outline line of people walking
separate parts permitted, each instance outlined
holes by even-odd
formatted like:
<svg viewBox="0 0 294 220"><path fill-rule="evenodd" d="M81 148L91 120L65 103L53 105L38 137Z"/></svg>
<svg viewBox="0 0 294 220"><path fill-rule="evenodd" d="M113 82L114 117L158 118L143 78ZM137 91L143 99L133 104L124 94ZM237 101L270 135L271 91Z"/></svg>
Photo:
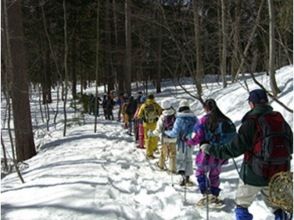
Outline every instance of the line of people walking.
<svg viewBox="0 0 294 220"><path fill-rule="evenodd" d="M195 205L202 206L209 202L210 204L223 205L223 200L219 199L220 191L220 175L223 165L227 164L229 158L235 157L245 152L246 162L246 171L242 165L240 176L241 178L236 199L237 204L236 211L236 220L253 219L252 215L248 211L248 207L252 202L254 197L261 190L268 192L269 176L256 177L257 182L251 181L252 175L256 170L253 164L249 163L255 153L255 148L258 142L261 149L260 143L262 138L256 135L263 136L262 129L256 130L260 122L256 119L266 114L270 114L268 121L275 120L283 125L274 134L280 136L286 141L282 143L285 147L283 153L288 156L286 162L284 157L279 159L284 161L283 166L279 165L274 168L270 165L264 162L264 166L271 170L271 176L277 172L290 170L290 160L293 149L293 135L291 129L282 116L277 121L271 114L273 110L269 105L266 93L262 90L257 89L250 92L248 102L251 109L244 118L248 118L248 115L255 115L255 120L250 117L250 129L245 119L242 120L242 125L238 132L233 122L224 114L220 110L215 100L211 99L206 100L203 104L203 108L205 115L199 119L191 110L187 100L180 101L176 111L169 100L164 100L160 105L156 102L153 94L148 95L146 99L141 93L136 100L132 97L129 98L121 112L127 115L124 118L125 127L129 129L128 133L131 134L133 129L137 147L146 149L146 158L149 160L155 159L154 153L161 147L159 160L155 164L162 170L166 170L181 176L181 181L178 183L182 186L189 186L193 185L190 177L193 175L193 154L194 146L199 146L195 160L195 164L196 170L195 174L199 189L203 196ZM269 207L273 208L275 220L290 219L284 217L288 214L283 210L268 203ZM270 142L278 142L268 138L266 144L274 145ZM245 195L244 192L250 193L250 198ZM268 199L269 194L265 194L265 200ZM168 159L168 165L165 164Z"/></svg>

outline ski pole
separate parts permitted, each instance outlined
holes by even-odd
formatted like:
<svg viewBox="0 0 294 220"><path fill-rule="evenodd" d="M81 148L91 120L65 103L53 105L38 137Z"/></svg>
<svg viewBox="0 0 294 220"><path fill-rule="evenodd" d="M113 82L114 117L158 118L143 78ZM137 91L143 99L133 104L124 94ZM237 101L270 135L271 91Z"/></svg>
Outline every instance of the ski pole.
<svg viewBox="0 0 294 220"><path fill-rule="evenodd" d="M209 197L208 199L209 193L209 188L210 188L209 184L210 186L208 176L208 172L206 172L206 186L207 190L206 197L206 219L209 220Z"/></svg>
<svg viewBox="0 0 294 220"><path fill-rule="evenodd" d="M182 176L184 181L185 181L184 184L185 184L184 187L184 205L188 204L187 203L186 195L187 193L186 194L187 188L187 184L185 180L186 176L184 175Z"/></svg>

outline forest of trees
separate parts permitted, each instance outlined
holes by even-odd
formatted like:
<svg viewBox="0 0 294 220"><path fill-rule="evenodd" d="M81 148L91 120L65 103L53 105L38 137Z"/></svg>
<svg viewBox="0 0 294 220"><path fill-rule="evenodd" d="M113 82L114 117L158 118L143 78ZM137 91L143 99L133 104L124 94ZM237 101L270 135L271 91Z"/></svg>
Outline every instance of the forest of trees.
<svg viewBox="0 0 294 220"><path fill-rule="evenodd" d="M232 81L238 80L239 74L246 72L252 73L267 70L271 80L272 95L276 96L279 92L275 80L275 69L292 63L293 28L293 0L115 0L72 1L44 0L2 0L2 42L1 73L2 93L13 112L17 161L22 161L31 157L36 153L33 138L29 104L29 88L34 87L41 87L43 104L51 102L51 89L56 88L61 91L65 118L66 114L65 110L67 98L76 98L78 93L82 93L94 81L96 86L105 85L105 92L115 90L118 94L122 92L131 93L131 82L141 81L154 83L157 93L161 91L161 80L169 78L176 80L184 76L191 77L194 81L196 91L195 98L202 100L202 82L204 74L218 74L222 80L223 86L227 86L227 75L231 76ZM78 84L82 85L77 92ZM66 125L63 133L66 135Z"/></svg>

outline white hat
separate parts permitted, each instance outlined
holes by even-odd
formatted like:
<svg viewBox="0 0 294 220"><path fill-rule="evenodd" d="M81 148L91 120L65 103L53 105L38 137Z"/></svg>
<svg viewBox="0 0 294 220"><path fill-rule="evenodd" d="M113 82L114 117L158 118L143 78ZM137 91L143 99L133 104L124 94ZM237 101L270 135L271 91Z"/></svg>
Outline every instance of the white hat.
<svg viewBox="0 0 294 220"><path fill-rule="evenodd" d="M189 104L187 100L181 100L179 104L179 108L184 107L189 107Z"/></svg>
<svg viewBox="0 0 294 220"><path fill-rule="evenodd" d="M162 107L164 110L169 109L171 108L171 104L169 100L164 100L162 103Z"/></svg>

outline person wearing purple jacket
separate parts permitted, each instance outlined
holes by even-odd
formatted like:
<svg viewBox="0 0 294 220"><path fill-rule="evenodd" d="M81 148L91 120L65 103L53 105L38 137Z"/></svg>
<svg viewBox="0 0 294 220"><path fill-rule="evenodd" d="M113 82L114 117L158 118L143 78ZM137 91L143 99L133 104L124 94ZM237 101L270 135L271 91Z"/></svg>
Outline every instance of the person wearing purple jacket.
<svg viewBox="0 0 294 220"><path fill-rule="evenodd" d="M229 118L222 113L213 99L209 99L204 102L203 107L206 113L198 122L194 127L194 132L195 134L192 139L188 140L186 143L189 145L200 145L204 143L225 143L231 140L236 133L236 129L234 125ZM209 202L217 204L221 202L218 198L220 191L219 184L220 186L220 180L221 166L227 163L227 160L219 159L213 156L211 156L200 150L197 155L195 159L196 167L196 177L200 190L204 197L196 204L201 205L205 205L207 193L209 196Z"/></svg>

